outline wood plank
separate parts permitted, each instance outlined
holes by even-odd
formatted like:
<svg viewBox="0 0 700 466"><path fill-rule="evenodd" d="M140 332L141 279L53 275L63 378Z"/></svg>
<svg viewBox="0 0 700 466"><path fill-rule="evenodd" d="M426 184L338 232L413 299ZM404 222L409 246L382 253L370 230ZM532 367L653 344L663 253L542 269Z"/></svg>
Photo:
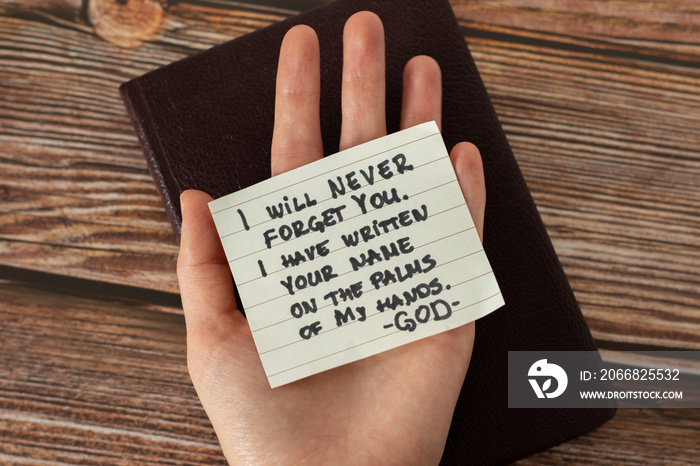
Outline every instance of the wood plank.
<svg viewBox="0 0 700 466"><path fill-rule="evenodd" d="M0 170L4 175L1 181L0 256L3 264L125 284L139 283L163 291L178 292L174 271L177 246L133 129L118 93L118 84L150 70L282 19L279 13L249 11L245 8L233 9L223 3L216 6L179 4L173 7L166 23L169 32L157 43L148 44L136 50L123 50L89 34L91 27L82 23L75 4L46 2L45 10L34 1L23 8L0 3L0 46L4 52L0 58L1 121ZM216 14L220 19L214 29L209 25Z"/></svg>
<svg viewBox="0 0 700 466"><path fill-rule="evenodd" d="M650 57L694 61L700 54L700 4L694 0L671 0L650 2L646 0L563 0L554 2L547 0L449 0L457 17L479 28L485 27L494 32L513 34L528 38L541 38L571 45L581 45L618 51L634 52Z"/></svg>
<svg viewBox="0 0 700 466"><path fill-rule="evenodd" d="M520 466L531 465L585 464L608 465L650 465L695 464L700 456L700 444L697 439L700 428L700 420L697 409L620 409L615 418L595 431L562 444L543 452L517 462Z"/></svg>
<svg viewBox="0 0 700 466"><path fill-rule="evenodd" d="M0 321L4 323L0 345L0 462L4 464L27 462L34 464L225 464L214 433L199 403L186 371L184 320L181 316L151 311L134 302L70 296L60 292L5 281L0 283ZM600 464L645 464L692 463L700 454L697 433L700 429L700 410L654 410L624 409L611 421L596 431L524 460L519 464L558 464L569 462Z"/></svg>
<svg viewBox="0 0 700 466"><path fill-rule="evenodd" d="M0 352L0 464L14 462L90 464L225 464L216 437L191 385L186 367L184 322L182 316L150 311L136 304L76 297L21 286L14 283L0 282L0 320L3 324Z"/></svg>
<svg viewBox="0 0 700 466"><path fill-rule="evenodd" d="M698 349L700 329L697 313L700 254L700 193L697 181L700 177L700 63L696 22L698 2L580 1L452 1L485 82L577 296L597 339ZM178 292L174 269L177 247L130 123L117 92L119 83L149 70L282 19L291 12L274 8L275 0L259 5L218 2L181 2L168 6L159 38L133 50L117 47L95 36L74 1L26 0L0 3L0 128L0 264L167 291Z"/></svg>

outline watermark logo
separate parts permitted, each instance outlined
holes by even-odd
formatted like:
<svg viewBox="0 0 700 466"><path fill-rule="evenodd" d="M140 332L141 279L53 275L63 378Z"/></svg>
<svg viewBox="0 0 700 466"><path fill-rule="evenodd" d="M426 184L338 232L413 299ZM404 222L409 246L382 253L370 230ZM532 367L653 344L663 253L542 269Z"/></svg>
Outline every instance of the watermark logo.
<svg viewBox="0 0 700 466"><path fill-rule="evenodd" d="M550 409L575 408L700 408L700 351L638 351L512 351L508 351L508 408L545 408Z"/></svg>
<svg viewBox="0 0 700 466"><path fill-rule="evenodd" d="M528 372L529 381L538 398L555 398L561 395L566 389L568 382L568 378L566 373L560 366L547 362L547 359L541 359L532 364ZM556 380L556 385L552 391L552 379ZM540 386L540 380L542 383Z"/></svg>

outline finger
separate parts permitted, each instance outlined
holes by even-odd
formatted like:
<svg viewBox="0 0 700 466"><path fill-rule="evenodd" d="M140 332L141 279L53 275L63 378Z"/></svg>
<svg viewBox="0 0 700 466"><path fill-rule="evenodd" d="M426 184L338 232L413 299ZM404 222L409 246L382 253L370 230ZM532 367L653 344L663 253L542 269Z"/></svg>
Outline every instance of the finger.
<svg viewBox="0 0 700 466"><path fill-rule="evenodd" d="M221 317L236 313L243 319L242 315L237 311L230 269L207 204L213 199L203 191L189 190L181 194L182 219L181 241L177 264L177 273L188 332L199 333L200 329L215 327L222 321Z"/></svg>
<svg viewBox="0 0 700 466"><path fill-rule="evenodd" d="M450 157L466 202L480 238L483 243L483 232L486 198L485 184L482 161L480 153L476 146L467 142L461 142L455 146L451 152Z"/></svg>
<svg viewBox="0 0 700 466"><path fill-rule="evenodd" d="M441 126L441 114L442 92L441 71L439 65L433 58L426 56L417 56L408 61L404 69L401 126L402 130L429 121L436 121L440 129Z"/></svg>
<svg viewBox="0 0 700 466"><path fill-rule="evenodd" d="M385 92L385 51L383 26L378 16L370 12L364 11L355 14L347 20L344 30L343 41L342 113L342 120L340 144L340 151L382 136L386 135Z"/></svg>
<svg viewBox="0 0 700 466"><path fill-rule="evenodd" d="M272 176L285 172L322 158L323 150L321 135L319 110L320 94L320 56L318 39L314 30L307 26L301 25L290 29L285 36L281 46L277 76L274 127L271 151L271 160Z"/></svg>

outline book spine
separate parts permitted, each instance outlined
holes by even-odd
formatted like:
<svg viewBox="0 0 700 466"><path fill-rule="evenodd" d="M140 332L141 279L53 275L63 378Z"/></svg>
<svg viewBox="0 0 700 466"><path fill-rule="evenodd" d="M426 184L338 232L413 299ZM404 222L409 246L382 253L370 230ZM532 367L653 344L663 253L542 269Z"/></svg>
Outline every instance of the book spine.
<svg viewBox="0 0 700 466"><path fill-rule="evenodd" d="M181 227L181 215L179 198L174 198L168 184L166 177L170 170L167 163L159 134L153 120L151 110L145 98L140 83L136 80L132 80L121 85L119 89L122 99L129 114L141 145L151 174L163 200L165 209L177 238L179 242ZM171 175L170 181L177 182ZM175 191L180 192L181 188Z"/></svg>

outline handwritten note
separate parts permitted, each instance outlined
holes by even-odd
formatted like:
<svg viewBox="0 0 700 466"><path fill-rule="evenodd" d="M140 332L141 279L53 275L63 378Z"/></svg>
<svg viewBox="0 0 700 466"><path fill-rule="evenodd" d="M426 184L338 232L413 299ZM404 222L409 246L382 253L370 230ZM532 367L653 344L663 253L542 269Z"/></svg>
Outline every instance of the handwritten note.
<svg viewBox="0 0 700 466"><path fill-rule="evenodd" d="M433 121L355 147L216 200L209 205L230 266L270 385L275 387L469 323L505 304L469 213L437 125Z"/></svg>

